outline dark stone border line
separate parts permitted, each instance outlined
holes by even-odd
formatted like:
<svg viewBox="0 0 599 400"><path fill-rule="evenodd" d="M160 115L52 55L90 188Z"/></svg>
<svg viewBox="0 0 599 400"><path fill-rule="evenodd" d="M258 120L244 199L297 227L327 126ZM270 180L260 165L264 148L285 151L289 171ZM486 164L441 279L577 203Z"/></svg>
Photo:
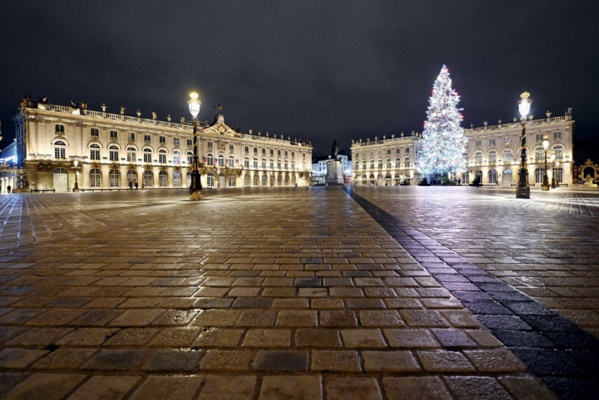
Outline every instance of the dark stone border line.
<svg viewBox="0 0 599 400"><path fill-rule="evenodd" d="M565 399L580 399L595 398L599 392L599 341L569 321L487 272L481 269L461 256L415 229L354 192L351 188L345 187L346 192L381 226L467 308L511 351L516 355L559 396Z"/></svg>

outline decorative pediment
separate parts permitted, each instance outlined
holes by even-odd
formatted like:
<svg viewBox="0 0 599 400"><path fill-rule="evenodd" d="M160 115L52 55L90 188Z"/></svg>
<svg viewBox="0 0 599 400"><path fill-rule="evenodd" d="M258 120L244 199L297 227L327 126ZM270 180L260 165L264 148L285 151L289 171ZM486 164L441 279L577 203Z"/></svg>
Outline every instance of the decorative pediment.
<svg viewBox="0 0 599 400"><path fill-rule="evenodd" d="M224 123L218 123L204 129L203 133L207 134L211 134L221 136L237 137L239 138L243 137L241 133L236 132Z"/></svg>

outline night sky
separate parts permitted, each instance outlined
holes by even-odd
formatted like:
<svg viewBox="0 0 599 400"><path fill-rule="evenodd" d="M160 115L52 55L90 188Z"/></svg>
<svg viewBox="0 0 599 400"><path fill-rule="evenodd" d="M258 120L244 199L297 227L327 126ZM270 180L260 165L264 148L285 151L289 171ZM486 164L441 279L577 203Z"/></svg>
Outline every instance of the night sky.
<svg viewBox="0 0 599 400"><path fill-rule="evenodd" d="M443 64L447 65L464 109L464 127L511 120L516 113L519 94L526 90L532 94L532 113L537 119L550 109L554 116L562 116L567 107L573 107L577 138L599 138L599 2L582 0L533 0L341 1L325 0L303 1L236 1L218 0L152 1L148 0L98 1L3 1L0 8L1 67L0 113L5 147L14 137L13 117L23 95L30 93L35 101L46 94L54 104L68 105L72 101L88 103L88 109L99 110L103 101L116 114L123 105L130 116L139 108L148 119L154 110L163 121L169 112L176 121L182 116L190 118L186 103L190 89L198 90L202 101L200 120L213 120L215 103L222 103L229 126L312 140L315 155L328 153L335 138L342 150L349 151L350 140L422 129L432 85Z"/></svg>

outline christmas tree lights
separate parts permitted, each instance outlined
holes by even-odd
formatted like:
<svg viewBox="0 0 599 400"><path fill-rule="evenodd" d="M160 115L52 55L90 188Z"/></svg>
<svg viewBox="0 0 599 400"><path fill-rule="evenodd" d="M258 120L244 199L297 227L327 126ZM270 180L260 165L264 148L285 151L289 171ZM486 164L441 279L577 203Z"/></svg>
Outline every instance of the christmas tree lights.
<svg viewBox="0 0 599 400"><path fill-rule="evenodd" d="M427 111L427 119L424 124L423 138L420 142L420 151L417 169L423 176L430 176L449 173L460 173L465 171L465 161L463 157L464 148L467 141L461 124L463 117L461 113L462 109L458 108L459 96L452 86L452 82L447 68L444 64L434 84Z"/></svg>

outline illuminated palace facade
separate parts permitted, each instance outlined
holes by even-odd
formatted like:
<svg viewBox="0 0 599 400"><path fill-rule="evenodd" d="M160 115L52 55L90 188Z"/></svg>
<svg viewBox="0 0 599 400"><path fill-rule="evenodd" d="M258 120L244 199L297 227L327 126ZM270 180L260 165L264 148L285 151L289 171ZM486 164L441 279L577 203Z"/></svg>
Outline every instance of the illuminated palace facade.
<svg viewBox="0 0 599 400"><path fill-rule="evenodd" d="M463 156L466 164L466 172L453 176L455 180L460 179L462 183L470 183L479 175L483 185L516 186L520 164L520 153L522 126L520 120L516 119L510 123L500 123L491 126L486 123L481 127L472 127L463 131L468 140ZM418 184L420 177L414 165L418 160L420 134L414 133L410 136L404 136L362 141L353 141L351 149L353 163L354 183L358 185L383 185ZM541 186L545 169L545 153L542 142L548 139L547 166L549 180L553 179L561 184L573 184L573 138L574 122L570 108L564 116L552 117L548 111L545 118L536 120L531 117L526 121L526 147L530 186ZM555 157L555 162L550 161L552 153Z"/></svg>
<svg viewBox="0 0 599 400"><path fill-rule="evenodd" d="M151 189L189 188L193 156L193 127L182 119L180 123L158 120L154 112L151 119L141 118L141 112L135 117L124 115L124 109L118 114L107 113L104 104L101 111L87 110L86 106L62 106L24 101L16 118L17 153L20 167L14 191L44 191L66 192L73 190L77 174L79 190L105 190L126 189L130 186ZM198 154L200 162L201 181L204 188L221 188L307 186L311 184L312 146L308 142L275 136L239 132L226 125L222 109L217 115L213 124L202 124L198 129Z"/></svg>

